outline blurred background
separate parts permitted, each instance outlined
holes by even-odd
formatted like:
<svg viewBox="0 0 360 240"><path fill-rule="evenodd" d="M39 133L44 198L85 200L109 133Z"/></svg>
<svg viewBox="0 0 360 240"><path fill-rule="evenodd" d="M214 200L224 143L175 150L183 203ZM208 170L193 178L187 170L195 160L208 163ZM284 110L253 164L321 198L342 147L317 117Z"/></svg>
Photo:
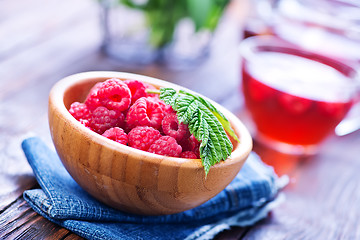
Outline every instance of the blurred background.
<svg viewBox="0 0 360 240"><path fill-rule="evenodd" d="M9 1L0 1L0 76L7 82L24 78L35 78L42 83L53 82L47 79L60 79L65 76L76 72L96 70L111 70L135 72L165 79L204 93L203 88L212 88L208 92L213 92L212 98L216 99L220 97L219 90L226 92L238 85L238 62L237 45L241 37L241 23L248 11L248 3L244 1L198 1L202 2L212 2L204 16L198 20L199 27L194 24L189 16L190 9L182 10L183 6L175 2L173 6L162 6L168 1L148 1L150 6L144 10L139 7L132 7L127 3L132 1L110 1L80 0L75 2L69 0L57 1L32 0L27 2ZM180 11L179 16L174 21L180 25L180 29L164 29L171 32L162 34L157 32L170 24L168 18L173 16L175 11L167 13L168 8L174 8ZM158 23L152 31L150 19L160 19L165 23ZM202 13L204 6L193 6L192 11ZM222 79L218 81L211 81L212 85L206 85L207 78ZM177 36L176 44L173 44L171 31ZM147 1L133 1L140 4ZM176 1L180 2L198 2L196 1ZM199 34L192 37L194 31Z"/></svg>
<svg viewBox="0 0 360 240"><path fill-rule="evenodd" d="M353 0L256 0L198 0L174 1L152 0L46 0L11 1L1 0L0 5L0 101L0 128L3 132L0 150L11 152L9 145L18 148L19 140L14 143L6 141L10 136L27 134L30 130L39 135L49 136L47 127L47 100L49 92L54 83L64 77L78 72L104 70L133 72L159 78L176 83L198 92L220 103L240 116L243 108L243 98L240 90L241 76L239 45L243 39L253 36L275 35L297 46L357 65L360 60L360 2ZM30 122L29 116L35 116ZM16 121L17 128L12 128ZM10 106L22 106L17 108Z"/></svg>
<svg viewBox="0 0 360 240"><path fill-rule="evenodd" d="M43 80L47 78L46 74L53 70L54 78L59 78L75 72L94 70L109 70L137 72L175 82L202 93L211 92L211 98L221 101L218 98L239 85L239 62L238 45L243 38L255 35L275 35L306 48L349 60L360 61L360 10L358 1L346 0L259 0L255 1L245 0L224 0L178 1L144 0L79 0L75 2L68 0L32 0L24 2L2 0L0 4L0 51L1 77L7 80L21 78L26 72L27 78L32 76ZM211 84L206 85L207 78L219 79ZM234 101L242 101L232 96L226 95ZM202 91L206 87L212 90Z"/></svg>

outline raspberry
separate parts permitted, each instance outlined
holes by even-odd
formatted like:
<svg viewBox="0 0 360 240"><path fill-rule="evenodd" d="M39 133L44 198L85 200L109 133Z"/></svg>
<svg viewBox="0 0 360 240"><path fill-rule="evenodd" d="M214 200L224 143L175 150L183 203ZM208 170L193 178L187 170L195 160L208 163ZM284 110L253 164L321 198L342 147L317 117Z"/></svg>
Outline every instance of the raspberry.
<svg viewBox="0 0 360 240"><path fill-rule="evenodd" d="M72 116L76 119L79 120L83 119L84 120L88 120L90 117L90 112L88 108L84 103L75 102L71 104L69 111Z"/></svg>
<svg viewBox="0 0 360 240"><path fill-rule="evenodd" d="M138 99L142 97L146 97L147 95L146 90L145 92L146 87L142 82L135 80L125 80L124 82L128 87L131 93L131 104L132 104Z"/></svg>
<svg viewBox="0 0 360 240"><path fill-rule="evenodd" d="M164 101L156 97L148 97L148 98L157 103L158 103L163 110L164 111L168 109L170 107L172 109L170 105L166 105Z"/></svg>
<svg viewBox="0 0 360 240"><path fill-rule="evenodd" d="M78 120L80 121L80 123L91 130L90 126L89 128L90 121L88 120L82 119Z"/></svg>
<svg viewBox="0 0 360 240"><path fill-rule="evenodd" d="M166 114L175 113L176 115L176 113L170 105L165 105L164 112Z"/></svg>
<svg viewBox="0 0 360 240"><path fill-rule="evenodd" d="M145 126L139 126L134 128L130 131L128 135L129 139L129 146L135 148L142 150L147 151L152 143L157 140L161 137L161 135L159 131L151 127Z"/></svg>
<svg viewBox="0 0 360 240"><path fill-rule="evenodd" d="M191 135L189 139L190 143L190 144L192 147L192 151L196 154L197 158L200 158L200 142L196 139L194 135Z"/></svg>
<svg viewBox="0 0 360 240"><path fill-rule="evenodd" d="M98 89L100 88L103 82L97 82L90 90L88 94L87 98L92 95L97 94Z"/></svg>
<svg viewBox="0 0 360 240"><path fill-rule="evenodd" d="M188 138L186 138L181 141L180 144L182 147L184 152L186 151L190 151L195 153L196 157L196 158L200 158L200 149L199 151L200 146L200 142L196 139L194 135L192 135Z"/></svg>
<svg viewBox="0 0 360 240"><path fill-rule="evenodd" d="M157 140L149 147L148 152L149 152L161 155L173 157L179 157L182 151L182 147L181 146L177 144L176 140L172 137L168 136L163 136Z"/></svg>
<svg viewBox="0 0 360 240"><path fill-rule="evenodd" d="M102 135L103 136L109 139L124 145L127 145L128 141L128 137L127 135L122 128L116 127L112 128L111 128L105 131Z"/></svg>
<svg viewBox="0 0 360 240"><path fill-rule="evenodd" d="M99 99L97 94L98 90L101 86L103 82L98 82L90 89L89 93L86 98L85 100L85 104L87 105L89 109L93 111L94 110L98 107L101 106L100 99Z"/></svg>
<svg viewBox="0 0 360 240"><path fill-rule="evenodd" d="M124 114L121 112L113 110L110 110L104 107L100 106L95 109L93 113L90 121L89 126L92 130L100 134L104 132L108 129L114 127L122 127L124 122Z"/></svg>
<svg viewBox="0 0 360 240"><path fill-rule="evenodd" d="M167 115L163 118L162 123L162 129L165 135L171 136L171 137L175 138L177 142L181 142L184 139L189 137L190 135L190 133L186 124L182 123L179 124L177 116L174 111L173 113Z"/></svg>
<svg viewBox="0 0 360 240"><path fill-rule="evenodd" d="M164 116L163 109L158 102L156 102L149 98L142 97L137 100L130 108L127 114L126 119L126 125L127 131L137 126L148 126L152 127L156 129L160 129L162 120Z"/></svg>
<svg viewBox="0 0 360 240"><path fill-rule="evenodd" d="M120 80L115 78L109 79L102 83L99 87L96 94L94 94L93 99L89 98L96 104L99 103L107 108L111 110L124 111L128 109L130 105L131 101L131 93L127 85Z"/></svg>
<svg viewBox="0 0 360 240"><path fill-rule="evenodd" d="M143 83L146 89L152 89L157 90L156 87L155 87L152 85L148 83ZM159 99L159 94L150 93L146 93L147 95L145 96L149 97L153 97Z"/></svg>
<svg viewBox="0 0 360 240"><path fill-rule="evenodd" d="M181 158L196 159L198 158L194 152L190 151L184 151L186 152L182 152L180 155Z"/></svg>
<svg viewBox="0 0 360 240"><path fill-rule="evenodd" d="M158 104L159 104L159 107L163 110L164 116L168 113L170 113L175 112L171 109L173 108L169 105L165 105L167 104L162 100L157 97L147 97L148 100L149 98L149 100ZM158 95L157 93L156 95Z"/></svg>

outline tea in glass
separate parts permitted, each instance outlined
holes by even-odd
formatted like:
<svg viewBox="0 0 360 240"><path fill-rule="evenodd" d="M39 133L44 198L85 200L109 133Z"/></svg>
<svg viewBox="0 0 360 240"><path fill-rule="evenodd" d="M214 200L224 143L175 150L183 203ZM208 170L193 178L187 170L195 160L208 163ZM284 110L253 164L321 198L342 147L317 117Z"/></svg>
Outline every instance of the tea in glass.
<svg viewBox="0 0 360 240"><path fill-rule="evenodd" d="M242 61L242 88L246 106L256 127L256 139L285 152L307 154L316 153L318 143L334 132L335 127L342 121L354 103L359 92L359 83L356 79L356 71L351 67L327 57L301 50L274 37L254 37L244 40L241 47Z"/></svg>

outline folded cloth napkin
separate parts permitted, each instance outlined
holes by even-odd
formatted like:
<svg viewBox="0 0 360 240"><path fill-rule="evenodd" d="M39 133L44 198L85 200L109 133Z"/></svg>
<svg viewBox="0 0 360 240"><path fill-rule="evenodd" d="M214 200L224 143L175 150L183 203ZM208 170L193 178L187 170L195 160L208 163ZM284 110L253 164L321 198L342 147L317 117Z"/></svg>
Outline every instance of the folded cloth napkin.
<svg viewBox="0 0 360 240"><path fill-rule="evenodd" d="M178 214L159 216L144 216L126 213L104 205L85 192L72 178L67 172L55 152L47 147L43 141L36 137L23 140L22 146L25 154L39 184L41 189L28 190L24 192L24 197L34 210L51 221L87 239L195 239L211 239L218 233L233 226L248 226L267 216L265 215L280 202L277 192L284 186L284 182L275 175L273 169L263 164L257 155L251 154L240 172L236 177L226 188L215 197L198 207Z"/></svg>

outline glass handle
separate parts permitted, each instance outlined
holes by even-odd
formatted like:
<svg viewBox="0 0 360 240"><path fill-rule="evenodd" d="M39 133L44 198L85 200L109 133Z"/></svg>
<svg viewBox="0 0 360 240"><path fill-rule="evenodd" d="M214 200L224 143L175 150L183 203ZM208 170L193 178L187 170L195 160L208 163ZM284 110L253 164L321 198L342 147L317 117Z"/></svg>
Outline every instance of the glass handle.
<svg viewBox="0 0 360 240"><path fill-rule="evenodd" d="M360 102L357 102L352 108L346 118L339 123L335 130L336 135L341 136L343 136L351 133L360 129Z"/></svg>

